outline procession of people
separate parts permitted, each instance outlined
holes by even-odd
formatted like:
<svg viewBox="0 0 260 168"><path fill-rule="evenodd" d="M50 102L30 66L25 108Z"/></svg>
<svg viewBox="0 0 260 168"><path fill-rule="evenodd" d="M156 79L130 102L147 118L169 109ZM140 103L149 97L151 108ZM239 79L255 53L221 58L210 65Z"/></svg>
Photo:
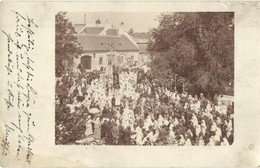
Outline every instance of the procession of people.
<svg viewBox="0 0 260 168"><path fill-rule="evenodd" d="M108 73L106 69L96 70L92 72L79 71L75 73L69 72L64 73L56 82L56 110L60 110L65 121L68 115L80 116L80 120L85 122L75 121L76 125L71 124L71 127L77 126L81 128L84 132L74 143L79 144L121 145L150 145L201 146L230 145L233 143L234 133L234 122L233 118L234 110L234 105L232 101L227 102L222 100L220 95L215 95L213 99L208 98L202 93L193 96L186 92L180 93L175 89L155 84L158 80L148 78L144 75L140 77L139 72L145 71L142 66L134 65L125 65L112 68L112 72ZM64 121L60 121L58 127L58 131L65 130ZM66 136L66 131L64 134L59 136Z"/></svg>

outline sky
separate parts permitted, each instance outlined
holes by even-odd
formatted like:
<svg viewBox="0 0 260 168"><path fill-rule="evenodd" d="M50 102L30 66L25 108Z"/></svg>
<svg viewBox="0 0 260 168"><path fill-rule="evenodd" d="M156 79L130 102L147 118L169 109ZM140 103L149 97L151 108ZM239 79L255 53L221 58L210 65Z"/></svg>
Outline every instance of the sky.
<svg viewBox="0 0 260 168"><path fill-rule="evenodd" d="M86 14L86 23L89 24L94 24L97 19L101 19L101 24L111 24L115 27L119 27L120 23L122 22L124 23L123 28L126 32L127 31L131 28L133 28L134 32L148 32L150 29L155 28L158 26L158 22L157 18L160 14L161 13L153 12L154 13L148 12L90 12L92 13L86 12L68 12L66 16L70 21L74 24L84 23L84 14Z"/></svg>

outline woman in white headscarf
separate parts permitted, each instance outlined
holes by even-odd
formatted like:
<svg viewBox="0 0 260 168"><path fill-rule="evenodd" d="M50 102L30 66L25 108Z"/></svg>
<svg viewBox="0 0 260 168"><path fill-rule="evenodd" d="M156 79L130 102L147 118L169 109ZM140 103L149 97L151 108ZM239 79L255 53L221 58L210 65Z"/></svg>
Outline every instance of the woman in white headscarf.
<svg viewBox="0 0 260 168"><path fill-rule="evenodd" d="M156 130L151 139L152 143L154 144L157 140L159 136L159 129L156 129Z"/></svg>
<svg viewBox="0 0 260 168"><path fill-rule="evenodd" d="M222 135L221 129L217 127L216 130L214 138L217 143L221 143L220 142Z"/></svg>
<svg viewBox="0 0 260 168"><path fill-rule="evenodd" d="M189 138L193 138L193 134L191 130L189 129L188 128L186 135L187 133L187 135Z"/></svg>
<svg viewBox="0 0 260 168"><path fill-rule="evenodd" d="M228 140L225 138L223 138L223 142L221 142L221 146L228 146L229 144Z"/></svg>
<svg viewBox="0 0 260 168"><path fill-rule="evenodd" d="M200 125L195 125L195 133L198 138L201 132L201 129Z"/></svg>
<svg viewBox="0 0 260 168"><path fill-rule="evenodd" d="M229 138L232 133L232 128L231 127L227 127L226 130L226 137Z"/></svg>
<svg viewBox="0 0 260 168"><path fill-rule="evenodd" d="M174 120L173 125L176 126L180 123L179 122L177 118L175 116Z"/></svg>
<svg viewBox="0 0 260 168"><path fill-rule="evenodd" d="M209 142L207 145L208 146L215 146L215 143L213 137L210 137Z"/></svg>
<svg viewBox="0 0 260 168"><path fill-rule="evenodd" d="M219 116L218 118L217 116L216 121L217 126L219 126L222 122Z"/></svg>
<svg viewBox="0 0 260 168"><path fill-rule="evenodd" d="M180 138L178 142L178 145L182 146L185 145L186 140L185 139L183 135L180 135Z"/></svg>
<svg viewBox="0 0 260 168"><path fill-rule="evenodd" d="M100 140L101 138L101 124L100 117L97 117L94 123L94 136L93 136L95 140Z"/></svg>
<svg viewBox="0 0 260 168"><path fill-rule="evenodd" d="M152 142L154 138L154 134L152 130L150 130L150 131L143 140L142 144L144 144L149 141Z"/></svg>
<svg viewBox="0 0 260 168"><path fill-rule="evenodd" d="M86 127L85 136L87 137L91 135L93 135L92 122L94 121L92 120L90 115L89 114L86 122Z"/></svg>
<svg viewBox="0 0 260 168"><path fill-rule="evenodd" d="M160 114L159 117L157 121L158 121L158 125L160 128L163 124L164 119L163 118Z"/></svg>
<svg viewBox="0 0 260 168"><path fill-rule="evenodd" d="M169 122L170 126L169 124L169 130L172 130L173 126L174 128L173 121L173 120L170 116L169 118Z"/></svg>
<svg viewBox="0 0 260 168"><path fill-rule="evenodd" d="M203 137L205 137L207 127L204 119L203 121L202 119L201 124L201 132Z"/></svg>
<svg viewBox="0 0 260 168"><path fill-rule="evenodd" d="M185 110L188 109L189 106L187 102L185 102L184 108Z"/></svg>
<svg viewBox="0 0 260 168"><path fill-rule="evenodd" d="M137 129L135 130L136 134L136 144L138 145L142 145L143 143L142 139L143 141L143 135L142 130L139 126L135 128Z"/></svg>
<svg viewBox="0 0 260 168"><path fill-rule="evenodd" d="M210 103L208 103L205 110L206 113L210 113L212 111L212 107L211 107Z"/></svg>
<svg viewBox="0 0 260 168"><path fill-rule="evenodd" d="M204 137L200 137L198 144L200 146L204 146L205 144L203 138Z"/></svg>
<svg viewBox="0 0 260 168"><path fill-rule="evenodd" d="M232 121L230 118L228 121L228 125L229 129L232 129L232 124L233 126Z"/></svg>
<svg viewBox="0 0 260 168"><path fill-rule="evenodd" d="M215 132L217 128L217 126L215 122L213 122L211 126L210 131Z"/></svg>
<svg viewBox="0 0 260 168"><path fill-rule="evenodd" d="M169 121L168 121L167 117L164 117L164 119L163 124L167 126L169 125Z"/></svg>
<svg viewBox="0 0 260 168"><path fill-rule="evenodd" d="M197 113L200 109L201 104L200 101L196 101L195 106L195 112Z"/></svg>
<svg viewBox="0 0 260 168"><path fill-rule="evenodd" d="M174 144L175 140L176 137L174 132L173 129L170 129L169 134L170 143L171 145Z"/></svg>
<svg viewBox="0 0 260 168"><path fill-rule="evenodd" d="M192 114L192 117L190 121L192 122L193 126L198 125L198 120L195 114Z"/></svg>
<svg viewBox="0 0 260 168"><path fill-rule="evenodd" d="M187 138L186 143L185 141L185 146L191 146L192 144L190 138Z"/></svg>
<svg viewBox="0 0 260 168"><path fill-rule="evenodd" d="M149 125L150 127L153 123L149 114L145 120L144 125L145 130L148 131L149 129Z"/></svg>

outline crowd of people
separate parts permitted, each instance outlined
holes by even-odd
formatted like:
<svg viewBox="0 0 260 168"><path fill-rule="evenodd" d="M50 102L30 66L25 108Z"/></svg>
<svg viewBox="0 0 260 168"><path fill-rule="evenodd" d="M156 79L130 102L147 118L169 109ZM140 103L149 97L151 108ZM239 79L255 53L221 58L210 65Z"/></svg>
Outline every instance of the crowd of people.
<svg viewBox="0 0 260 168"><path fill-rule="evenodd" d="M64 138L70 136L75 136L72 143L87 144L120 145L183 145L188 146L192 145L199 146L230 145L233 143L234 131L234 119L233 121L234 106L233 102L223 102L220 95L216 95L213 100L207 99L203 94L192 96L185 92L179 93L174 90L155 85L153 82L147 82L147 78L137 82L138 66L125 66L117 69L120 87L116 89L113 86L113 79L112 75L107 75L104 70L87 73L71 73L67 72L61 78L57 80L56 87L56 111L60 114L56 118L56 138ZM80 116L73 120L67 120L68 116ZM69 134L67 130L71 127L77 128ZM81 130L78 137L75 135L77 130Z"/></svg>

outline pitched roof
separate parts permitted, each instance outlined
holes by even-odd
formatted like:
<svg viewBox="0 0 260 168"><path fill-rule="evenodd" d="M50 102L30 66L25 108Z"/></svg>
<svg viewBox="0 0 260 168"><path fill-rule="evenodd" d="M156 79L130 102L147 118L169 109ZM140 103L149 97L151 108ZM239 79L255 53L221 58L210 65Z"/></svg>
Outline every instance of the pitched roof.
<svg viewBox="0 0 260 168"><path fill-rule="evenodd" d="M115 51L139 51L139 48L124 35L118 36L110 36L92 35L78 35L80 34L74 36L77 37L77 41L80 43L83 48L84 51L111 51L112 49Z"/></svg>
<svg viewBox="0 0 260 168"><path fill-rule="evenodd" d="M139 48L139 52L142 53L147 53L147 49L148 45L147 43L137 43L137 44Z"/></svg>
<svg viewBox="0 0 260 168"><path fill-rule="evenodd" d="M142 33L132 33L131 36L139 39L144 39L148 40L152 38L152 36L151 32L144 32Z"/></svg>
<svg viewBox="0 0 260 168"><path fill-rule="evenodd" d="M102 30L105 28L103 27L85 27L87 28L83 28L85 29L79 33L82 34L86 34L93 35L97 35L102 32Z"/></svg>
<svg viewBox="0 0 260 168"><path fill-rule="evenodd" d="M131 36L134 41L138 44L140 43L142 44L146 43L147 45L149 41L148 39L143 39L132 36Z"/></svg>
<svg viewBox="0 0 260 168"><path fill-rule="evenodd" d="M85 27L85 24L74 24L75 31L77 32L77 33Z"/></svg>
<svg viewBox="0 0 260 168"><path fill-rule="evenodd" d="M118 36L118 32L117 29L113 28L110 28L106 30L106 35L111 36Z"/></svg>

